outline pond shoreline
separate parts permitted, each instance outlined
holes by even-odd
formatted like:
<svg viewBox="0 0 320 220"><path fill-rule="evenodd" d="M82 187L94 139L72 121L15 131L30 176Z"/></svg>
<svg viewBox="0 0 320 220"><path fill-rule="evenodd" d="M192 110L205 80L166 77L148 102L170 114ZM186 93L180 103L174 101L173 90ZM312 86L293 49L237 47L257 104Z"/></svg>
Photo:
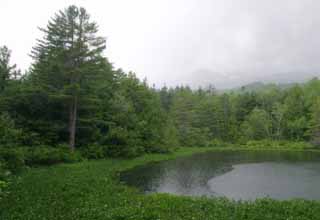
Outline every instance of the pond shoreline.
<svg viewBox="0 0 320 220"><path fill-rule="evenodd" d="M258 200L253 202L237 202L226 199L202 198L196 198L181 196L175 196L167 194L142 195L135 189L119 183L119 172L152 162L167 160L208 152L233 149L201 148L188 148L179 150L170 154L151 154L130 160L120 159L110 159L69 164L63 164L55 166L27 170L19 176L13 179L9 187L9 194L0 202L0 219L30 219L34 220L41 219L165 219L235 219L239 220L248 219L317 219L320 214L320 202L316 201L300 200L278 201L267 199ZM258 150L238 148L234 150ZM318 152L318 150L310 150Z"/></svg>
<svg viewBox="0 0 320 220"><path fill-rule="evenodd" d="M320 156L319 152L311 151L266 150L238 150L223 150L209 151L206 153L199 153L173 160L168 160L156 162L152 162L138 166L120 173L120 181L131 187L135 187L146 194L155 193L169 193L175 195L216 197L216 195L226 196L230 199L243 200L253 200L267 197L282 200L297 198L312 199L320 200L320 195L317 190L320 183L319 174ZM221 176L228 176L231 171L231 180L226 180L217 184L214 180ZM240 165L246 168L233 170ZM288 186L283 189L279 189L284 185ZM234 187L239 183L238 187Z"/></svg>

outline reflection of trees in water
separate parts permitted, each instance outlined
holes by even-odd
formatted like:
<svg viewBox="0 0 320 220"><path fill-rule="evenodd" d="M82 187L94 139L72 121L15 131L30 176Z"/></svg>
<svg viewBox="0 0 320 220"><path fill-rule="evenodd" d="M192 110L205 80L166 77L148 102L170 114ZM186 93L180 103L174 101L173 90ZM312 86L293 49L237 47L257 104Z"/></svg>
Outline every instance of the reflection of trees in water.
<svg viewBox="0 0 320 220"><path fill-rule="evenodd" d="M219 167L215 163L213 167L209 162L199 164L191 163L187 160L182 160L170 165L166 167L166 171L162 173L161 177L155 181L153 180L154 191L159 192L168 192L177 194L190 195L206 195L210 194L210 190L207 186L208 179L216 174Z"/></svg>
<svg viewBox="0 0 320 220"><path fill-rule="evenodd" d="M267 162L271 161L276 162L291 162L314 161L320 161L320 154L309 152L296 152L274 151L223 151L225 152L204 153L185 158L181 158L174 160L160 162L142 166L126 172L121 175L121 179L128 184L139 188L145 192L164 192L187 195L213 195L208 186L208 180L212 178L223 174L232 170L232 165L247 163Z"/></svg>

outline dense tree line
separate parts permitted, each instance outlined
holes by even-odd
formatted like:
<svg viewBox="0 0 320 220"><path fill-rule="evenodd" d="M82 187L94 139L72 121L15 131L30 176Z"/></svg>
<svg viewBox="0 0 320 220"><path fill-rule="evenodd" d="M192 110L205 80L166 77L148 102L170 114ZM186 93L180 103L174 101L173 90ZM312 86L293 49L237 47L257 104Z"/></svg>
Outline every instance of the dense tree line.
<svg viewBox="0 0 320 220"><path fill-rule="evenodd" d="M221 94L219 91L206 90L200 89L194 91L187 87L182 87L168 90L164 88L159 92L163 100L162 104L171 103L167 108L168 114L174 122L180 142L184 146L197 146L199 142L203 145L210 145L210 141L215 140L236 143L245 143L251 140L266 140L310 141L316 144L319 142L319 114L320 80L315 78L304 84L295 84L291 88L283 89L279 86L274 85L258 92L230 92Z"/></svg>
<svg viewBox="0 0 320 220"><path fill-rule="evenodd" d="M147 152L164 152L176 147L199 146L214 146L218 143L244 144L251 140L274 140L305 141L320 145L320 80L314 79L307 83L284 89L275 85L261 91L254 92L220 92L211 87L194 90L186 86L158 89L148 86L147 82L139 80L134 73L126 73L119 69L115 69L103 54L106 47L105 39L98 35L98 25L92 21L85 9L72 6L57 13L49 22L47 27L40 29L43 33L43 38L38 40L32 51L33 62L29 70L22 75L15 65L11 65L10 56L11 52L6 46L0 47L0 140L1 148L9 148L15 146L27 146L31 147L44 146L55 147L66 145L72 150L82 149L89 154L93 147L95 152L101 150L101 154L111 156L132 156Z"/></svg>

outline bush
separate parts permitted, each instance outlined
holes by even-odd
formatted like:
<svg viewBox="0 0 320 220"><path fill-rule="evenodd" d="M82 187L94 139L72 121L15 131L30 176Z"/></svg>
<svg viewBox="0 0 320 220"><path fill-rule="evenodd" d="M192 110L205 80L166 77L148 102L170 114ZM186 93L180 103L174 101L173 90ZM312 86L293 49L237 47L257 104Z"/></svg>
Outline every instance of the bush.
<svg viewBox="0 0 320 220"><path fill-rule="evenodd" d="M0 161L0 181L5 179L6 173L7 172L5 164L3 161Z"/></svg>
<svg viewBox="0 0 320 220"><path fill-rule="evenodd" d="M1 199L5 193L5 189L7 188L8 184L6 181L6 179L9 173L6 168L5 164L1 161L0 162L0 201Z"/></svg>
<svg viewBox="0 0 320 220"><path fill-rule="evenodd" d="M103 147L104 151L104 154L108 157L112 157L119 158L117 157L131 158L136 157L144 153L144 149L143 147L124 145L108 145Z"/></svg>
<svg viewBox="0 0 320 220"><path fill-rule="evenodd" d="M15 124L8 114L4 113L0 114L0 144L1 146L5 146L14 145L20 143L22 135L22 134L21 130L15 128Z"/></svg>
<svg viewBox="0 0 320 220"><path fill-rule="evenodd" d="M144 147L142 147L138 137L137 138L137 134L133 131L128 131L127 129L119 128L113 128L109 133L101 142L101 145L105 147L103 147L104 151L104 155L108 157L129 157L127 158L139 156L145 152L145 151Z"/></svg>
<svg viewBox="0 0 320 220"><path fill-rule="evenodd" d="M208 144L209 137L209 133L208 129L193 128L189 128L185 130L183 135L181 137L180 142L182 146L193 147L207 147L209 143Z"/></svg>
<svg viewBox="0 0 320 220"><path fill-rule="evenodd" d="M145 151L148 153L158 153L163 154L172 152L172 151L177 148L173 147L169 147L168 145L164 145L154 144L151 146L146 148Z"/></svg>
<svg viewBox="0 0 320 220"><path fill-rule="evenodd" d="M24 151L20 148L1 148L0 151L0 161L6 165L5 168L11 171L16 172L20 170L24 167L25 163L25 159L24 161L25 156Z"/></svg>
<svg viewBox="0 0 320 220"><path fill-rule="evenodd" d="M286 147L287 145L289 149L290 147L296 149L309 149L313 148L312 144L311 144L307 142L300 141L296 142L292 142L288 141L286 143Z"/></svg>
<svg viewBox="0 0 320 220"><path fill-rule="evenodd" d="M248 141L245 145L245 147L251 148L274 149L308 149L312 148L312 145L309 143L301 141L299 142L295 142L283 140L276 141L272 140L264 139L266 140L254 141Z"/></svg>
<svg viewBox="0 0 320 220"><path fill-rule="evenodd" d="M76 162L81 160L81 156L76 152L70 152L69 148L65 146L51 147L46 146L43 146L39 147L29 148L25 156L26 164L31 166L36 165L51 165L64 162L65 163L69 163Z"/></svg>
<svg viewBox="0 0 320 220"><path fill-rule="evenodd" d="M0 180L0 201L5 192L6 191L4 191L6 187L7 189L7 184L8 186L7 182L6 182L2 180Z"/></svg>
<svg viewBox="0 0 320 220"><path fill-rule="evenodd" d="M214 139L210 141L208 145L208 147L215 147L219 148L223 147L221 148L228 147L232 147L232 144L225 142L219 139Z"/></svg>
<svg viewBox="0 0 320 220"><path fill-rule="evenodd" d="M51 165L59 163L70 163L79 161L82 159L81 155L77 152L70 152L70 149L64 146L53 147L43 146L37 147L24 147L4 148L0 148L0 180L3 180L5 176L7 176L8 172L12 172L15 173L21 170L25 165L29 166L44 165Z"/></svg>
<svg viewBox="0 0 320 220"><path fill-rule="evenodd" d="M93 144L95 145L89 145L80 149L81 153L82 156L88 159L101 159L105 157L106 157L106 155L102 146L97 145Z"/></svg>
<svg viewBox="0 0 320 220"><path fill-rule="evenodd" d="M279 143L273 142L275 141L267 140L251 140L246 142L245 146L251 148L275 148L279 147L280 149L280 147ZM283 147L282 145L281 147Z"/></svg>

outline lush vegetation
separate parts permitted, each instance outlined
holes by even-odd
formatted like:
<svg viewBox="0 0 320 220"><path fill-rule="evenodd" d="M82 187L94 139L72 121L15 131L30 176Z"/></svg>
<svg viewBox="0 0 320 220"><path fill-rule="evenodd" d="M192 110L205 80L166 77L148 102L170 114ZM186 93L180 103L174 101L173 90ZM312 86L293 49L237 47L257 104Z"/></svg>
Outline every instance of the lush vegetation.
<svg viewBox="0 0 320 220"><path fill-rule="evenodd" d="M68 144L71 150L101 146L107 156L136 156L146 152L168 152L171 147L186 146L204 147L217 142L227 142L233 144L245 144L251 140L290 141L298 141L311 142L317 145L319 141L320 89L320 80L314 79L307 83L283 88L282 86L270 85L260 90L227 91L223 94L212 87L193 90L187 86L172 88L165 87L160 89L148 86L147 81L141 81L132 73L125 73L119 69L114 69L103 53L106 46L104 38L98 36L98 25L92 21L85 9L71 6L53 16L45 28L40 29L43 33L43 38L38 40L32 51L33 62L29 70L22 74L15 65L11 65L10 57L11 51L5 46L0 48L0 143L2 148L18 146L34 147L45 146L55 147Z"/></svg>
<svg viewBox="0 0 320 220"><path fill-rule="evenodd" d="M152 195L144 195L119 183L118 172L139 165L149 162L175 158L180 156L208 150L208 148L186 148L172 154L153 154L129 160L113 159L59 165L54 167L33 169L29 170L18 177L9 185L8 193L0 204L0 219L10 220L15 219L31 220L44 219L66 220L71 219L108 219L112 220L129 219L144 219L148 220L165 219L179 219L183 220L194 219L220 219L255 220L268 219L272 220L303 219L310 220L319 218L320 210L320 203L315 201L294 200L290 201L276 201L269 199L265 199L252 202L236 202L225 199L214 199L183 197L164 194Z"/></svg>
<svg viewBox="0 0 320 220"><path fill-rule="evenodd" d="M227 91L223 93L211 87L206 88L192 89L187 86L155 88L148 85L147 81L140 81L133 72L126 73L120 69L115 69L104 55L106 44L105 39L98 34L98 25L92 21L85 9L71 6L54 15L46 27L40 29L43 33L43 38L38 39L31 53L34 62L24 74L11 62L11 51L5 46L0 47L0 199L8 185L5 181L13 172L17 172L26 167L73 162L90 159L136 157L148 153L169 153L178 148L195 147L210 147L285 148L302 149L320 146L320 80L315 78L304 84L291 85L285 88L273 84L263 89ZM42 210L27 209L21 213L23 202L16 204L12 197L6 204L11 204L12 216L24 213L26 218L36 219L35 215L43 213L59 216L56 210L67 210L69 205L83 207L72 210L80 213L66 212L61 213L85 218L87 212L93 215L94 204L99 205L106 201L105 210L110 210L109 205L119 205L118 214L114 208L108 215L121 220L121 214L132 213L138 204L147 206L146 216L159 216L162 209L164 215L170 204L182 210L194 205L197 210L211 209L223 215L227 211L218 209L229 207L234 211L229 213L236 215L238 208L258 210L261 204L266 204L267 209L273 209L274 202L265 200L254 204L241 203L237 204L222 200L212 205L208 200L197 199L197 205L192 199L163 196L142 197L121 186L115 186L110 176L115 167L138 162L115 160L103 162L66 165L45 170L39 169L25 173L22 180L27 186L23 190L18 180L13 182L12 188L19 197L25 195L24 203L36 201L41 197L49 199L40 206ZM34 192L33 183L38 184L42 193L35 195L35 199L31 199L29 192ZM50 195L50 188L53 183L58 184L60 194ZM68 194L83 195L87 201L74 198ZM49 202L57 205L49 212L46 206ZM68 171L72 177L69 182L64 182ZM94 215L104 214L103 206L96 206L101 210ZM109 194L108 198L100 197L105 189ZM159 211L151 212L152 206L160 206ZM287 203L279 203L279 207L274 208L279 211ZM293 208L303 202L289 203ZM96 187L89 188L87 184L95 183ZM125 196L132 196L133 200L125 200ZM107 181L108 185L99 185ZM116 192L120 193L118 198Z"/></svg>

